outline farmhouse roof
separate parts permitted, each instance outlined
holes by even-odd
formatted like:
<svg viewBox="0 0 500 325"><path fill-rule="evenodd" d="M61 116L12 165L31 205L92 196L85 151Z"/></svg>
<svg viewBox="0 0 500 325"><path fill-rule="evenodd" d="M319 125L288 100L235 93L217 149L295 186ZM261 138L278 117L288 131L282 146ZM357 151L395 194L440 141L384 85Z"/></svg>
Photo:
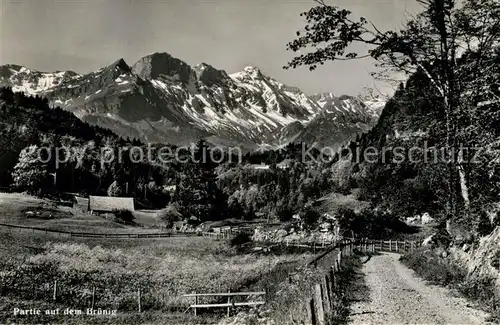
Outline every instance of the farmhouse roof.
<svg viewBox="0 0 500 325"><path fill-rule="evenodd" d="M123 209L133 211L135 210L134 203L134 198L118 197L94 196L89 196L89 210L94 211L111 212L116 209L121 210Z"/></svg>

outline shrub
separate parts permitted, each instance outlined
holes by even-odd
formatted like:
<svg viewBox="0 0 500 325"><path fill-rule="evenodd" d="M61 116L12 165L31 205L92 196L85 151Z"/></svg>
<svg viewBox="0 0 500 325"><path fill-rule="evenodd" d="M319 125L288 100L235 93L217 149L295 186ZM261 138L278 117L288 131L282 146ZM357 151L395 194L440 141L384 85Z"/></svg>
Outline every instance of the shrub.
<svg viewBox="0 0 500 325"><path fill-rule="evenodd" d="M301 213L301 217L304 223L305 228L308 229L312 229L317 226L320 216L319 212L314 209L315 208L308 207Z"/></svg>
<svg viewBox="0 0 500 325"><path fill-rule="evenodd" d="M175 221L180 221L182 216L174 205L169 205L164 209L160 210L157 215L158 219L162 221L165 224L167 228L172 228Z"/></svg>
<svg viewBox="0 0 500 325"><path fill-rule="evenodd" d="M363 237L369 237L374 239L393 238L398 234L414 233L418 231L415 227L409 226L394 215L389 213L385 213L371 209L364 209L361 213L357 214L351 209L340 208L337 213L340 227L344 233L350 233L351 231L358 236Z"/></svg>
<svg viewBox="0 0 500 325"><path fill-rule="evenodd" d="M293 216L293 210L286 206L282 206L277 209L277 213L278 217L281 222L287 222L291 220Z"/></svg>
<svg viewBox="0 0 500 325"><path fill-rule="evenodd" d="M494 225L490 222L490 218L488 216L485 211L480 211L475 217L474 224L475 232L481 236L485 236L490 234L494 229Z"/></svg>
<svg viewBox="0 0 500 325"><path fill-rule="evenodd" d="M119 197L124 195L125 193L125 189L124 191L123 186L116 181L114 181L109 187L107 191L108 196L113 197Z"/></svg>
<svg viewBox="0 0 500 325"><path fill-rule="evenodd" d="M466 272L456 264L450 263L438 255L435 251L428 249L421 249L401 257L402 262L417 272L424 279L434 284L441 285L448 285L448 284L463 280L466 276Z"/></svg>
<svg viewBox="0 0 500 325"><path fill-rule="evenodd" d="M114 214L117 221L122 223L129 224L133 224L135 219L135 217L131 211L126 209L122 209L120 210L117 209L113 210L113 214Z"/></svg>
<svg viewBox="0 0 500 325"><path fill-rule="evenodd" d="M500 295L495 288L495 279L487 276L475 277L468 276L466 270L458 265L439 256L434 250L426 249L421 249L401 257L402 262L414 270L420 276L429 282L444 286L449 286L457 289L466 298L480 302L491 315L492 320L496 320L500 319Z"/></svg>
<svg viewBox="0 0 500 325"><path fill-rule="evenodd" d="M242 233L238 233L234 238L230 239L230 245L233 246L240 246L244 244L248 243L252 241L250 235L247 233L246 233L240 232Z"/></svg>

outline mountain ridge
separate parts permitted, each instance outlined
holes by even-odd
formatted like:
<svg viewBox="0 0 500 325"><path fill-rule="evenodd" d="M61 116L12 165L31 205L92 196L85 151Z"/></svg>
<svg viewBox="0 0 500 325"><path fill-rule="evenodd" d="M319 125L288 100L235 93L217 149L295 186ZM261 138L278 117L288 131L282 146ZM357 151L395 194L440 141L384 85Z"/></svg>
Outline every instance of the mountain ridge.
<svg viewBox="0 0 500 325"><path fill-rule="evenodd" d="M345 95L338 97L332 94L307 95L297 87L286 85L266 75L257 67L247 66L242 71L230 74L203 62L193 67L167 53L157 53L145 56L130 66L122 57L109 65L86 74L79 74L73 71L43 72L17 65L5 65L0 67L0 85L12 87L13 91L21 91L31 95L46 96L51 104L72 112L82 120L110 129L122 136L139 138L144 141L182 144L203 136L213 143L222 144L243 145L252 148L266 146L271 148L293 141L318 141L324 145L338 145L367 130L375 123L381 111L372 109L358 98ZM312 123L316 125L329 125L319 129L308 127ZM333 142L329 140L328 132L334 133Z"/></svg>

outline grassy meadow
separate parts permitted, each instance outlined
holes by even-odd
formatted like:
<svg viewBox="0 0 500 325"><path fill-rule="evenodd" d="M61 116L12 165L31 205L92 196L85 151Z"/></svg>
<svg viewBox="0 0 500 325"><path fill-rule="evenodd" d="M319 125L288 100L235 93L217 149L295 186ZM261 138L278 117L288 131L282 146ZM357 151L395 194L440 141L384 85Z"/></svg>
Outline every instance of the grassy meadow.
<svg viewBox="0 0 500 325"><path fill-rule="evenodd" d="M249 251L243 252L231 247L227 241L217 241L211 238L199 237L176 237L157 239L112 239L59 237L55 234L33 233L29 231L13 231L0 227L0 319L12 322L33 323L50 321L56 323L92 323L101 324L107 322L125 324L155 323L184 324L203 323L223 315L203 313L194 320L191 311L185 312L193 301L181 295L194 292L221 292L266 289L266 284L259 280L268 276L285 265L301 265L312 256L308 252L295 252L267 254ZM95 216L73 214L62 215L49 220L25 220L22 211L26 206L41 205L48 203L24 196L21 202L10 196L6 201L4 195L0 205L1 222L59 228L58 219L74 231L106 232L111 229L121 229L122 225ZM92 298L95 308L117 310L118 316L13 316L13 308L70 308L84 310L92 306ZM138 307L137 291L141 290L141 305L143 313L137 313ZM57 284L56 302L52 300L55 280Z"/></svg>
<svg viewBox="0 0 500 325"><path fill-rule="evenodd" d="M117 233L159 231L151 227L156 224L156 211L147 212L145 211L135 211L136 225L127 225L118 223L113 220L99 216L91 215L75 208L60 206L49 200L34 197L18 193L0 193L0 223L33 227L37 227L55 230L73 232ZM38 215L28 216L30 212Z"/></svg>

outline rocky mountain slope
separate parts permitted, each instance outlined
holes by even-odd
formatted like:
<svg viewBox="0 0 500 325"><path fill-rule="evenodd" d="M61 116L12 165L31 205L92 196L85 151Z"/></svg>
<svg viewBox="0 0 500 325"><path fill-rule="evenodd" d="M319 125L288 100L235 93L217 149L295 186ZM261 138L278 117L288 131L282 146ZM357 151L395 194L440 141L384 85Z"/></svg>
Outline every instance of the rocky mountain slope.
<svg viewBox="0 0 500 325"><path fill-rule="evenodd" d="M142 58L131 67L121 59L99 70L84 75L69 71L47 73L16 65L0 66L0 85L33 95L46 96L53 105L70 111L83 120L112 130L122 136L139 138L145 141L184 144L203 136L213 143L231 145L245 145L251 148L267 148L286 144L291 141L317 142L322 145L338 145L352 138L357 133L368 130L377 120L381 107L380 103L366 103L355 97L343 96L337 97L330 93L308 96L299 89L285 85L263 74L257 67L247 67L242 71L230 75L205 63L193 67L166 53L155 53Z"/></svg>

